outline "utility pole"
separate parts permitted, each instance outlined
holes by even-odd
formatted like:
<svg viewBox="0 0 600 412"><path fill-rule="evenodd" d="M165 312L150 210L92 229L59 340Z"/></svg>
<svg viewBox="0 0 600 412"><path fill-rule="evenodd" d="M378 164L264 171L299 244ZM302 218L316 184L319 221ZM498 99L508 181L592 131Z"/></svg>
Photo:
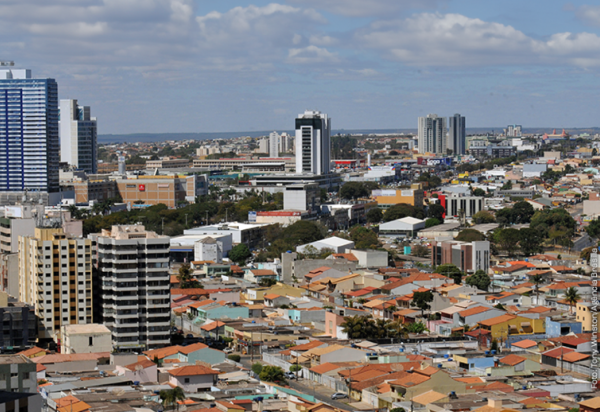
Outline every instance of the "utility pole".
<svg viewBox="0 0 600 412"><path fill-rule="evenodd" d="M164 217L162 217L162 229L161 234L164 235Z"/></svg>
<svg viewBox="0 0 600 412"><path fill-rule="evenodd" d="M208 225L208 211L204 212L206 213L206 216L205 225Z"/></svg>
<svg viewBox="0 0 600 412"><path fill-rule="evenodd" d="M186 221L185 226L187 230L188 224L188 214L186 213L185 215Z"/></svg>

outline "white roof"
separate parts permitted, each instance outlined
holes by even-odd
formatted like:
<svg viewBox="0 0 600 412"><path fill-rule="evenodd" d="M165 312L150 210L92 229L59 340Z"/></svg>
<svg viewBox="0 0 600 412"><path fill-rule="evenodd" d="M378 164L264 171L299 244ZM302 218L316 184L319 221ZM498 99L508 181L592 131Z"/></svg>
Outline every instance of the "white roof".
<svg viewBox="0 0 600 412"><path fill-rule="evenodd" d="M406 217L399 219L381 224L380 226L380 230L410 230L421 229L425 228L425 221L411 217Z"/></svg>
<svg viewBox="0 0 600 412"><path fill-rule="evenodd" d="M343 246L353 242L350 240L337 237L334 236L329 238L323 239L312 243L314 243L329 244L333 246Z"/></svg>
<svg viewBox="0 0 600 412"><path fill-rule="evenodd" d="M70 325L64 325L65 333L70 335L77 334L111 334L110 330L105 326L101 324L70 324Z"/></svg>

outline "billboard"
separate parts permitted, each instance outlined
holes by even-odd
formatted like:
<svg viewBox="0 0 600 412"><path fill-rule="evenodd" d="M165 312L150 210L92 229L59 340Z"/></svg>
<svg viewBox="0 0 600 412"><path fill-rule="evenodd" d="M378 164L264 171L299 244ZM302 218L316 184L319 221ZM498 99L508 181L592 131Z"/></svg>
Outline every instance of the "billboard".
<svg viewBox="0 0 600 412"><path fill-rule="evenodd" d="M145 186L144 184L140 184L138 187L141 192L145 191Z"/></svg>
<svg viewBox="0 0 600 412"><path fill-rule="evenodd" d="M281 217L298 217L302 215L303 214L299 211L266 211L262 212L248 212L251 213L255 213L255 215L260 216Z"/></svg>
<svg viewBox="0 0 600 412"><path fill-rule="evenodd" d="M20 206L5 206L4 209L5 217L8 218L22 218L23 216L22 211L22 207Z"/></svg>
<svg viewBox="0 0 600 412"><path fill-rule="evenodd" d="M251 212L248 212L248 222L251 223L256 223L257 219L257 212L253 211L249 211Z"/></svg>
<svg viewBox="0 0 600 412"><path fill-rule="evenodd" d="M417 160L417 165L432 166L443 165L450 166L452 163L452 158L448 157L434 158L430 158L418 157Z"/></svg>

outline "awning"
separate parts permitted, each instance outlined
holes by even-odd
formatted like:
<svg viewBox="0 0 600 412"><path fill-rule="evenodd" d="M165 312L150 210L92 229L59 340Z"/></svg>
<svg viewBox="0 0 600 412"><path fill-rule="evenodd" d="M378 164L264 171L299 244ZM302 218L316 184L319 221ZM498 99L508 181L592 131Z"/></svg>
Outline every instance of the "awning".
<svg viewBox="0 0 600 412"><path fill-rule="evenodd" d="M522 322L521 325L522 328L531 328L531 326L530 322Z"/></svg>
<svg viewBox="0 0 600 412"><path fill-rule="evenodd" d="M517 328L517 326L515 325L509 325L510 330L514 330L512 329L516 330Z"/></svg>

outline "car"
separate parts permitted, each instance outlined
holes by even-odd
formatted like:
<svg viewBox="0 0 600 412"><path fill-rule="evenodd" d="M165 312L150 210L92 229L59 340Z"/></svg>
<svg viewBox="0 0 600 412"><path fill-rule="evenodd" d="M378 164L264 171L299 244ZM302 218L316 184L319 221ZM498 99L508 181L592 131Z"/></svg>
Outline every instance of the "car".
<svg viewBox="0 0 600 412"><path fill-rule="evenodd" d="M331 395L331 399L334 400L348 398L348 395L346 393L338 392Z"/></svg>
<svg viewBox="0 0 600 412"><path fill-rule="evenodd" d="M227 348L223 349L223 352L227 354L230 354L234 352L234 349L232 348Z"/></svg>
<svg viewBox="0 0 600 412"><path fill-rule="evenodd" d="M187 334L186 337L188 339L193 339L194 337L194 335L192 334Z"/></svg>
<svg viewBox="0 0 600 412"><path fill-rule="evenodd" d="M286 379L297 379L297 377L295 373L291 372L285 372L284 376L285 376Z"/></svg>

